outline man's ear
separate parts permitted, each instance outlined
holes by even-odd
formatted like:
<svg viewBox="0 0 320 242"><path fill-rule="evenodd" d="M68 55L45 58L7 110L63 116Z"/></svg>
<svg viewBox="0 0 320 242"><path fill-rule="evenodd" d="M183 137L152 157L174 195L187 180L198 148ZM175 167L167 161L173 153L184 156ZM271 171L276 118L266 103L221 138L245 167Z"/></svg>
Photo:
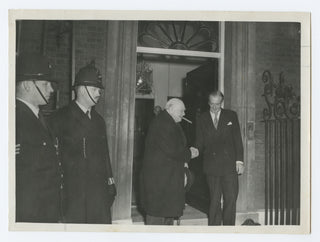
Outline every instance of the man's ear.
<svg viewBox="0 0 320 242"><path fill-rule="evenodd" d="M30 91L32 87L30 86L33 85L32 81L23 81L21 84L21 85L25 91L26 90L28 93Z"/></svg>
<svg viewBox="0 0 320 242"><path fill-rule="evenodd" d="M85 88L87 88L85 86L81 86L80 91L81 89L81 94L83 94L83 96L86 92Z"/></svg>
<svg viewBox="0 0 320 242"><path fill-rule="evenodd" d="M75 88L75 96L76 96L78 95L76 94L83 95L84 91L84 90L83 86L77 86L79 87Z"/></svg>

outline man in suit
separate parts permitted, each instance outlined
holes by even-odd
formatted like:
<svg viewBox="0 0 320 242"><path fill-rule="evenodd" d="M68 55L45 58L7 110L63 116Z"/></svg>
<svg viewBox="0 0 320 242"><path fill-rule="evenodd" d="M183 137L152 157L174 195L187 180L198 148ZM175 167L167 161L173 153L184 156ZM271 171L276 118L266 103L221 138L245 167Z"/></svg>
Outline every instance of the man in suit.
<svg viewBox="0 0 320 242"><path fill-rule="evenodd" d="M95 111L94 106L98 103L103 87L102 82L102 78L99 71L95 66L94 62L80 69L75 78L75 85L76 98L67 106L59 110L50 119L50 124L58 138L61 149L61 158L65 173L65 221L68 223L75 223L110 224L112 220L111 217L111 208L116 194L116 190L111 168L106 131L106 126L103 118Z"/></svg>
<svg viewBox="0 0 320 242"><path fill-rule="evenodd" d="M179 123L182 119L184 115L185 107L181 100L174 98L168 101L164 111L160 112L153 120L149 127L149 130L146 139L146 143L141 176L141 202L146 214L146 225L172 225L174 218L182 216L185 203L184 176L184 164L188 162L192 158L198 156L198 150L192 147L189 149L182 129Z"/></svg>
<svg viewBox="0 0 320 242"><path fill-rule="evenodd" d="M47 222L54 223L60 221L61 217L60 208L60 190L64 188L61 180L62 172L59 165L54 140L42 116L39 106L47 103L50 96L53 91L51 84L51 67L46 57L39 54L29 53L25 53L17 56L16 69L16 222L39 222L43 223Z"/></svg>
<svg viewBox="0 0 320 242"><path fill-rule="evenodd" d="M243 157L243 147L239 123L237 115L234 111L221 108L224 97L221 91L215 91L209 94L209 102L210 110L201 114L197 121L196 136L196 146L203 158L203 170L206 175L210 194L209 221L209 225L221 225L221 221L225 225L235 225L236 203L238 192L238 175L242 174L244 170ZM223 196L223 209L221 209L221 196Z"/></svg>

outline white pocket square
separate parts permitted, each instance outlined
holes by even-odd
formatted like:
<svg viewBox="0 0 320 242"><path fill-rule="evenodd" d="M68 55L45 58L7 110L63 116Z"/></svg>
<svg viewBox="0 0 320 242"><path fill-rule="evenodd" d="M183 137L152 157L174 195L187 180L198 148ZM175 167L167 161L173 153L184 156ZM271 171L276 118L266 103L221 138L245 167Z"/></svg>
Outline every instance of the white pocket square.
<svg viewBox="0 0 320 242"><path fill-rule="evenodd" d="M228 126L233 124L232 123L231 121L227 123Z"/></svg>

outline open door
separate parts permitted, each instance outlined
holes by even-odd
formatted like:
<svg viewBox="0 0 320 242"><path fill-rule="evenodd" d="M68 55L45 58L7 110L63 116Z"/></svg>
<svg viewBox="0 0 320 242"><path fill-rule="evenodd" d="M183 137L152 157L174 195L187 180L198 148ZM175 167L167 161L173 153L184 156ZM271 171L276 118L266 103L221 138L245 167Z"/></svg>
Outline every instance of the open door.
<svg viewBox="0 0 320 242"><path fill-rule="evenodd" d="M208 110L209 108L207 97L211 91L218 89L218 59L214 59L187 73L187 76L184 85L184 93L183 98L186 108L186 117L192 121L192 124L182 122L182 126L185 132L188 141L188 145L192 146L195 142L196 120L201 113ZM186 195L186 201L189 205L198 209L203 212L208 214L209 204L209 191L205 176L203 172L202 157L200 156L197 158L190 161L189 167L195 176L195 180L189 191Z"/></svg>

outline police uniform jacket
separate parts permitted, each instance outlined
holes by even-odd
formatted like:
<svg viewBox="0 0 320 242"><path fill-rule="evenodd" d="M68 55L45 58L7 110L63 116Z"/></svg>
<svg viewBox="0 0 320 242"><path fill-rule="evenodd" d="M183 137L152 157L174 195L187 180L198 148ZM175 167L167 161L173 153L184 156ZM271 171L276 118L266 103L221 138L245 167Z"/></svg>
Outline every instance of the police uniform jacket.
<svg viewBox="0 0 320 242"><path fill-rule="evenodd" d="M82 111L74 100L71 104L57 111L50 119L50 124L58 137L59 141L61 159L64 169L65 191L64 207L65 209L65 218L66 222L75 223L111 223L110 208L114 200L114 196L109 189L108 180L112 175L106 133L106 127L103 119L93 108L91 111L91 119Z"/></svg>
<svg viewBox="0 0 320 242"><path fill-rule="evenodd" d="M189 162L191 155L186 143L186 139L180 124L176 123L170 115L165 111L163 111L151 122L146 139L144 156L141 177L141 203L146 213L153 216L162 217L180 217L183 211L185 202L184 179L184 163Z"/></svg>
<svg viewBox="0 0 320 242"><path fill-rule="evenodd" d="M196 140L196 146L199 150L201 155L203 156L203 172L208 175L220 176L234 173L236 175L236 161L243 161L243 147L239 123L237 115L233 110L221 109L221 111L218 123L217 129L215 128L209 111L205 112L197 119Z"/></svg>
<svg viewBox="0 0 320 242"><path fill-rule="evenodd" d="M16 144L20 144L20 152L16 156L16 222L57 222L60 218L60 202L59 195L61 178L59 171L59 166L53 140L48 130L39 120L27 105L16 99Z"/></svg>

